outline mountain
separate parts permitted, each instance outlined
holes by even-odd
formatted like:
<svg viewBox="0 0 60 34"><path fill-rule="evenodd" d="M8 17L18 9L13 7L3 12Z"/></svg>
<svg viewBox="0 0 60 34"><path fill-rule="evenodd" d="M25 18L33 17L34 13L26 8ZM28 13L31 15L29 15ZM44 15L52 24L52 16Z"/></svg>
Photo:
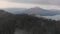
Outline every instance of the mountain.
<svg viewBox="0 0 60 34"><path fill-rule="evenodd" d="M24 12L24 11L28 9L25 8L5 8L4 10L11 13L16 14L20 14Z"/></svg>
<svg viewBox="0 0 60 34"><path fill-rule="evenodd" d="M33 8L31 8L25 11L24 13L31 14L35 14L43 16L51 16L60 14L60 10L48 10L37 7Z"/></svg>
<svg viewBox="0 0 60 34"><path fill-rule="evenodd" d="M4 17L5 18L6 17L13 16L13 14L0 9L0 17Z"/></svg>
<svg viewBox="0 0 60 34"><path fill-rule="evenodd" d="M54 9L50 10L44 9L37 7L28 9L24 8L6 8L3 10L10 12L10 13L19 14L34 14L44 16L50 16L59 15L60 14L60 10L52 10Z"/></svg>

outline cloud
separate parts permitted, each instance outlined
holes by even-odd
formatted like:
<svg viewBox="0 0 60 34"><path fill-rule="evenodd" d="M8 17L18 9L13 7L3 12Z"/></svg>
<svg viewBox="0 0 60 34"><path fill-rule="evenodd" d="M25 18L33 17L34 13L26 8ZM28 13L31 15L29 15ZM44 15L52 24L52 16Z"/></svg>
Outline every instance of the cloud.
<svg viewBox="0 0 60 34"><path fill-rule="evenodd" d="M48 9L59 9L60 11L60 6L51 5L47 5L37 4L30 4L22 3L10 2L4 2L6 1L2 2L4 1L0 2L0 8L27 8L38 7Z"/></svg>
<svg viewBox="0 0 60 34"><path fill-rule="evenodd" d="M30 8L35 7L40 5L35 4L31 4L19 3L13 2L1 1L0 4L0 8Z"/></svg>
<svg viewBox="0 0 60 34"><path fill-rule="evenodd" d="M49 19L57 20L60 20L60 15L56 15L54 16L42 16Z"/></svg>
<svg viewBox="0 0 60 34"><path fill-rule="evenodd" d="M0 0L1 1L10 1L8 0Z"/></svg>
<svg viewBox="0 0 60 34"><path fill-rule="evenodd" d="M8 0L1 1L1 0L0 1L0 8L27 8L38 7L46 9L55 9L60 10L60 6L58 5L45 4L35 4L31 3L32 1L32 0L30 0L30 5L29 3L20 2L20 0L18 4L17 0L15 1L17 2L14 1L13 3L13 0L12 1ZM34 1L34 0L33 1L35 2L36 1L38 0L36 0ZM22 1L23 0L21 0L21 1ZM39 1L40 1L41 0L39 0ZM27 1L26 0L26 2L27 2ZM57 4L57 3L56 2L56 4Z"/></svg>
<svg viewBox="0 0 60 34"><path fill-rule="evenodd" d="M8 0L14 2L25 3L29 3L40 4L51 5L60 5L60 0Z"/></svg>

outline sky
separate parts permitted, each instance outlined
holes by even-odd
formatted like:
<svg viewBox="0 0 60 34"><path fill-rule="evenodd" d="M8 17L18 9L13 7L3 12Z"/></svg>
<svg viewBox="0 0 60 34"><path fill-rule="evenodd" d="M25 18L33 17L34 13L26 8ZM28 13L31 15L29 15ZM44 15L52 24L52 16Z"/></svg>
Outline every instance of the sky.
<svg viewBox="0 0 60 34"><path fill-rule="evenodd" d="M60 0L0 0L0 8L27 8L38 7L46 9L55 9L60 10Z"/></svg>
<svg viewBox="0 0 60 34"><path fill-rule="evenodd" d="M59 4L60 0L8 0L14 2L25 3L29 3L40 4L51 5L59 5L60 3Z"/></svg>

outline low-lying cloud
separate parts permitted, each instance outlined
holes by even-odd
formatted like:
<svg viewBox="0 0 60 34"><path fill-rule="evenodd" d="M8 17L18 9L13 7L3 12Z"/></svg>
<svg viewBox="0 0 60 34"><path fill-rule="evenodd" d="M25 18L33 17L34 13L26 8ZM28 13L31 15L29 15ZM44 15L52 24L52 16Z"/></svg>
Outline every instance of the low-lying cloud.
<svg viewBox="0 0 60 34"><path fill-rule="evenodd" d="M49 19L57 20L60 20L60 15L56 15L54 16L42 16Z"/></svg>

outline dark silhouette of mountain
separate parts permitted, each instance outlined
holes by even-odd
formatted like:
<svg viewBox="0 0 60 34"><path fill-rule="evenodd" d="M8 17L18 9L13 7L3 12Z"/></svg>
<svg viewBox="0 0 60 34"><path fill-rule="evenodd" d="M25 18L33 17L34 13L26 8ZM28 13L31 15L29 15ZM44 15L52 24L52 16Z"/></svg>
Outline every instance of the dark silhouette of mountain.
<svg viewBox="0 0 60 34"><path fill-rule="evenodd" d="M25 13L30 14L35 14L43 16L51 16L60 14L60 10L48 10L37 7L33 8L31 8L25 11Z"/></svg>
<svg viewBox="0 0 60 34"><path fill-rule="evenodd" d="M12 13L7 12L1 9L0 10L0 17L3 16L12 15Z"/></svg>
<svg viewBox="0 0 60 34"><path fill-rule="evenodd" d="M6 34L4 33L10 34L8 33L14 34L15 32L15 28L19 28L20 30L21 31L18 33L22 34L20 33L25 34L51 34L49 33L54 34L60 34L60 21L50 20L52 19L40 18L30 15L26 14L18 14L14 15L7 12L3 10L0 10L0 33L4 32L2 33ZM14 32L9 32L12 31Z"/></svg>
<svg viewBox="0 0 60 34"><path fill-rule="evenodd" d="M34 14L44 16L52 16L60 14L60 10L48 10L37 7L28 9L24 8L7 8L3 10L5 10L12 13L17 14L23 14L21 13L26 14Z"/></svg>

